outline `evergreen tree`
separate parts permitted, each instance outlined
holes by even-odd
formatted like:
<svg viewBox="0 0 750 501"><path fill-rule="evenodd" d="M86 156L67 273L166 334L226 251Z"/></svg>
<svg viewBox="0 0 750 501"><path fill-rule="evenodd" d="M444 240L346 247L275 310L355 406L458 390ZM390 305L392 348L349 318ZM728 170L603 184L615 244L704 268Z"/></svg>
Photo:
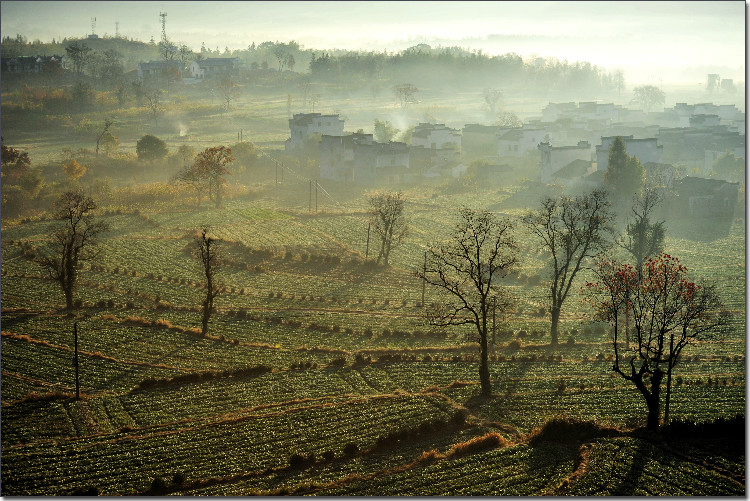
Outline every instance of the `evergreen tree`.
<svg viewBox="0 0 750 501"><path fill-rule="evenodd" d="M644 169L637 157L627 155L625 148L625 143L621 137L617 137L610 148L607 168L604 178L604 182L615 202L622 202L628 200L642 188L644 176Z"/></svg>

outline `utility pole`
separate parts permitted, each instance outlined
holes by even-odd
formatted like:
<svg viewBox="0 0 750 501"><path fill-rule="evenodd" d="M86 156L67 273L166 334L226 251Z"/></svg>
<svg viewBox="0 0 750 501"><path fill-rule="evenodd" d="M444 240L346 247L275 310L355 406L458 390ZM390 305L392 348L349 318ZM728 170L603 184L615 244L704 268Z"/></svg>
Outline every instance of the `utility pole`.
<svg viewBox="0 0 750 501"><path fill-rule="evenodd" d="M79 384L79 372L78 349L78 342L77 321L74 324L74 357L75 377L76 395L76 399L80 399Z"/></svg>
<svg viewBox="0 0 750 501"><path fill-rule="evenodd" d="M426 269L427 253L425 250L424 255L423 275L422 294L422 306L424 309L425 305L425 300L426 278Z"/></svg>
<svg viewBox="0 0 750 501"><path fill-rule="evenodd" d="M312 212L312 180L310 180L309 183L309 212Z"/></svg>
<svg viewBox="0 0 750 501"><path fill-rule="evenodd" d="M369 243L370 239L371 223L368 223L367 241L366 246L366 254L365 258L367 261L367 259L369 255Z"/></svg>
<svg viewBox="0 0 750 501"><path fill-rule="evenodd" d="M243 142L243 130L241 127L240 132L240 142Z"/></svg>
<svg viewBox="0 0 750 501"><path fill-rule="evenodd" d="M315 212L317 215L318 209L318 182L316 178L315 183Z"/></svg>
<svg viewBox="0 0 750 501"><path fill-rule="evenodd" d="M275 166L275 186L278 187L278 163L275 161L274 160Z"/></svg>

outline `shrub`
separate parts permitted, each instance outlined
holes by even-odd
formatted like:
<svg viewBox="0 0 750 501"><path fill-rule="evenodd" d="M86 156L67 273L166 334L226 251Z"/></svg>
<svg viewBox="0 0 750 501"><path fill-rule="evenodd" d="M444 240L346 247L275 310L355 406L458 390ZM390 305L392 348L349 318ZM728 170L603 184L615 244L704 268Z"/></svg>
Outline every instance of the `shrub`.
<svg viewBox="0 0 750 501"><path fill-rule="evenodd" d="M450 422L451 425L458 426L465 424L466 418L466 412L461 409L457 409L451 417Z"/></svg>
<svg viewBox="0 0 750 501"><path fill-rule="evenodd" d="M609 437L614 436L618 433L615 429L604 427L593 421L581 421L573 419L563 418L556 417L548 421L543 426L538 427L531 431L527 438L528 443L533 446L537 445L542 442L571 443L579 443L601 437Z"/></svg>
<svg viewBox="0 0 750 501"><path fill-rule="evenodd" d="M349 457L353 456L359 452L359 446L354 442L348 442L343 448L343 452L345 456Z"/></svg>
<svg viewBox="0 0 750 501"><path fill-rule="evenodd" d="M300 454L295 453L290 456L289 463L289 467L294 469L298 469L304 467L306 463L306 458Z"/></svg>

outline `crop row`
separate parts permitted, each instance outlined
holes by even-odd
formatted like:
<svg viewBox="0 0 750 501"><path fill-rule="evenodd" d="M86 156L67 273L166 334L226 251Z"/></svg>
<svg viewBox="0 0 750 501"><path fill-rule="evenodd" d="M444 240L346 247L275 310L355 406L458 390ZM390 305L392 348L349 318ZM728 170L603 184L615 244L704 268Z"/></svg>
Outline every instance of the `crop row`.
<svg viewBox="0 0 750 501"><path fill-rule="evenodd" d="M362 446L372 445L377 437L396 423L420 422L430 416L446 418L449 414L448 406L442 411L427 397L393 396L328 406L314 406L283 412L229 419L205 425L192 426L188 423L184 429L171 431L128 435L120 434L87 438L54 444L39 444L17 447L3 454L2 478L4 495L53 494L62 492L61 485L71 489L88 484L98 485L106 494L123 493L143 490L154 476L165 474L165 469L184 472L191 478L227 475L268 467L286 465L290 453L308 454L340 449L352 440Z"/></svg>

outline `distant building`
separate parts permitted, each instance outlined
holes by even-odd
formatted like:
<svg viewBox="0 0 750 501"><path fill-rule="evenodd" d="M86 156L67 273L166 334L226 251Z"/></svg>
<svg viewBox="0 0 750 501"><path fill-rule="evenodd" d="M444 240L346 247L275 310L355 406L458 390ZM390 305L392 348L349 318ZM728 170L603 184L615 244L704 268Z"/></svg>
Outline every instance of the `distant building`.
<svg viewBox="0 0 750 501"><path fill-rule="evenodd" d="M671 206L672 217L683 218L688 217L729 218L733 217L739 194L739 184L716 179L707 179L689 176L674 182L674 190L677 196Z"/></svg>
<svg viewBox="0 0 750 501"><path fill-rule="evenodd" d="M544 142L538 145L541 155L541 182L545 184L550 182L554 179L557 172L575 162L579 165L582 165L578 161L591 162L592 152L591 143L584 141L580 141L576 146L570 146L552 147L549 142Z"/></svg>
<svg viewBox="0 0 750 501"><path fill-rule="evenodd" d="M192 78L201 79L230 75L236 72L239 67L240 61L238 58L209 58L193 61L189 66L189 70L191 74Z"/></svg>
<svg viewBox="0 0 750 501"><path fill-rule="evenodd" d="M470 162L477 159L497 159L498 153L498 141L501 135L512 129L507 127L481 125L479 124L466 124L462 130L461 150L464 160Z"/></svg>
<svg viewBox="0 0 750 501"><path fill-rule="evenodd" d="M340 119L338 114L323 115L320 113L303 113L299 114L294 114L293 118L289 119L290 137L285 144L285 151L290 152L297 151L305 145L305 143L314 137L321 137L325 135L332 136L339 136L343 135L344 121Z"/></svg>
<svg viewBox="0 0 750 501"><path fill-rule="evenodd" d="M461 134L458 130L446 127L444 124L419 123L415 128L412 134L412 146L422 146L426 148L435 149L453 148L457 149L461 149L462 138Z"/></svg>
<svg viewBox="0 0 750 501"><path fill-rule="evenodd" d="M399 142L379 143L374 142L370 144L357 144L354 149L352 181L359 185L396 184L412 182L416 180L415 173L410 170L409 159L409 147L404 143Z"/></svg>
<svg viewBox="0 0 750 501"><path fill-rule="evenodd" d="M161 60L159 61L151 61L138 64L137 76L140 81L147 81L151 79L160 78L165 76L171 73L179 79L182 79L182 71L179 61L171 60Z"/></svg>
<svg viewBox="0 0 750 501"><path fill-rule="evenodd" d="M374 143L372 134L356 133L344 136L338 135L323 135L319 144L319 155L320 175L322 179L344 182L353 182L355 147L361 144L370 145Z"/></svg>
<svg viewBox="0 0 750 501"><path fill-rule="evenodd" d="M0 61L2 63L1 70L4 73L43 73L55 66L62 68L65 63L65 56L60 56L55 55L51 56L25 56L9 58L2 58Z"/></svg>
<svg viewBox="0 0 750 501"><path fill-rule="evenodd" d="M535 151L539 143L543 141L546 134L546 130L541 128L526 128L524 127L511 129L501 134L497 143L498 148L497 153L499 157L522 157L530 151Z"/></svg>
<svg viewBox="0 0 750 501"><path fill-rule="evenodd" d="M602 144L596 146L596 152L597 170L607 171L609 153L610 149L616 137L622 137L625 147L626 153L630 156L636 156L642 164L649 162L660 163L663 151L663 146L657 144L657 138L652 138L636 139L632 136L610 136L601 138Z"/></svg>

